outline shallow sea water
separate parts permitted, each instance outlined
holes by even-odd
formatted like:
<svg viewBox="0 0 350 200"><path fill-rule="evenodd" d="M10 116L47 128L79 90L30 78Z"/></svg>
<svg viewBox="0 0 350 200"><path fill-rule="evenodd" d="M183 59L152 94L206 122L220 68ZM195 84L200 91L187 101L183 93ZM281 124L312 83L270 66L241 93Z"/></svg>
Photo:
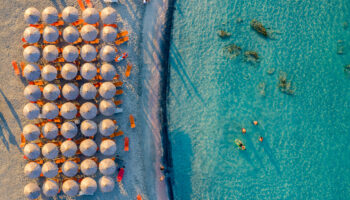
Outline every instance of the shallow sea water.
<svg viewBox="0 0 350 200"><path fill-rule="evenodd" d="M176 1L170 51L170 80L167 106L170 138L173 161L173 186L175 199L185 200L192 199L350 199L350 78L344 73L343 66L350 63L350 27L344 30L344 22L350 23L350 0L317 1L285 0L223 0L219 1L207 0ZM245 62L242 54L234 60L225 57L221 48L232 43L238 44L243 51L252 50L259 52L262 61L255 65ZM275 35L275 39L265 39L251 29L249 23L254 17L268 27L281 33ZM280 71L284 71L296 90L294 95L287 95L280 92L277 86ZM241 139L247 148L246 152L239 151L234 143L235 138ZM231 32L232 36L227 39L220 39L216 32L221 29ZM338 40L344 40L345 55L337 55ZM265 97L261 95L261 85L265 85ZM266 72L272 68L276 68L274 74L270 75ZM259 126L252 126L252 120L258 120ZM247 129L245 136L240 132L243 127ZM265 137L261 144L258 140L259 136ZM237 18L241 18L244 22L236 23Z"/></svg>

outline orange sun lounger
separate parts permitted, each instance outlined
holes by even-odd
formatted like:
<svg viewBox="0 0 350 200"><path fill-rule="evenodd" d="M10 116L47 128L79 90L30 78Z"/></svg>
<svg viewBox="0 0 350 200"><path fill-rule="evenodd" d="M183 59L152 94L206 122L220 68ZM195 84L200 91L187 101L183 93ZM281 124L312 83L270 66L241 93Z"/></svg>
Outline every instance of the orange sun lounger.
<svg viewBox="0 0 350 200"><path fill-rule="evenodd" d="M128 35L128 31L124 30L126 31L122 31L117 34L117 38L119 38L124 37Z"/></svg>
<svg viewBox="0 0 350 200"><path fill-rule="evenodd" d="M121 168L118 173L117 180L117 182L121 182L123 178L124 172L125 172L124 168Z"/></svg>
<svg viewBox="0 0 350 200"><path fill-rule="evenodd" d="M124 151L129 151L129 138L127 137L125 137L124 142Z"/></svg>
<svg viewBox="0 0 350 200"><path fill-rule="evenodd" d="M116 46L117 45L120 45L128 41L129 39L128 35L127 37L122 38L115 41Z"/></svg>
<svg viewBox="0 0 350 200"><path fill-rule="evenodd" d="M127 68L125 74L126 77L129 77L131 72L132 66L129 62L127 65Z"/></svg>
<svg viewBox="0 0 350 200"><path fill-rule="evenodd" d="M131 128L135 128L136 127L135 122L133 115L131 115L129 116L130 122L130 124Z"/></svg>

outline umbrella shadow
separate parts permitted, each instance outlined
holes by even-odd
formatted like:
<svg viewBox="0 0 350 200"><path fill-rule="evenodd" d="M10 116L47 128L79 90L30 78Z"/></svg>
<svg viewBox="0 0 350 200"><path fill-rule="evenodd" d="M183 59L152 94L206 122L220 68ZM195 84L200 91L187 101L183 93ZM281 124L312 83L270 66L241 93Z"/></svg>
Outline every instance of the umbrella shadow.
<svg viewBox="0 0 350 200"><path fill-rule="evenodd" d="M22 127L20 119L17 113L11 103L5 95L1 89L0 88L0 93L10 109L10 110L16 121L19 127L22 129Z"/></svg>
<svg viewBox="0 0 350 200"><path fill-rule="evenodd" d="M59 3L58 4L57 0L51 0L51 1L54 5L57 10L60 11L61 11ZM65 1L64 0L60 0L60 4L65 8L67 5Z"/></svg>
<svg viewBox="0 0 350 200"><path fill-rule="evenodd" d="M281 173L280 167L276 159L275 160L275 156L274 156L272 151L269 145L268 141L264 140L265 141L261 143L263 144L261 144L269 158L272 164L275 168L278 174L280 175Z"/></svg>
<svg viewBox="0 0 350 200"><path fill-rule="evenodd" d="M3 142L5 145L8 151L9 149L9 144L7 140L6 142L6 137L5 139L3 130L4 129L8 132L9 136L9 142L14 145L21 151L21 150L18 144L14 135L8 125L8 124L5 119L2 113L0 111L0 121L1 133L0 131L2 138Z"/></svg>

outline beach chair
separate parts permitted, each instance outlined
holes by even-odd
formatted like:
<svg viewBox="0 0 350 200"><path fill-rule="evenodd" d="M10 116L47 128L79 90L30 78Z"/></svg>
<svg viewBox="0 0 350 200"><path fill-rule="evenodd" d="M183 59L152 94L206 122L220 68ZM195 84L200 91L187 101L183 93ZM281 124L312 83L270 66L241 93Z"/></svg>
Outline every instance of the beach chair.
<svg viewBox="0 0 350 200"><path fill-rule="evenodd" d="M133 115L129 115L130 124L131 128L135 128L136 127L135 122Z"/></svg>
<svg viewBox="0 0 350 200"><path fill-rule="evenodd" d="M116 93L116 95L120 95L123 94L123 90L117 90Z"/></svg>
<svg viewBox="0 0 350 200"><path fill-rule="evenodd" d="M126 137L124 139L124 151L129 151L129 139L130 138Z"/></svg>
<svg viewBox="0 0 350 200"><path fill-rule="evenodd" d="M118 100L114 101L115 105L117 106L122 104L122 100Z"/></svg>
<svg viewBox="0 0 350 200"><path fill-rule="evenodd" d="M123 82L119 81L115 82L114 81L114 85L117 87L121 87L123 84Z"/></svg>
<svg viewBox="0 0 350 200"><path fill-rule="evenodd" d="M121 182L123 178L124 172L124 168L121 168L118 173L117 178L117 182Z"/></svg>
<svg viewBox="0 0 350 200"><path fill-rule="evenodd" d="M116 25L118 24L105 24L103 25L104 27L109 26L115 28L119 27Z"/></svg>
<svg viewBox="0 0 350 200"><path fill-rule="evenodd" d="M142 200L142 197L139 193L137 196L137 200Z"/></svg>
<svg viewBox="0 0 350 200"><path fill-rule="evenodd" d="M26 142L26 140L22 132L21 137L21 141L20 148L23 148L25 146Z"/></svg>
<svg viewBox="0 0 350 200"><path fill-rule="evenodd" d="M129 39L128 35L127 37L122 38L115 41L116 46L117 45L120 45L128 41Z"/></svg>
<svg viewBox="0 0 350 200"><path fill-rule="evenodd" d="M77 0L79 6L82 11L86 10L85 9L85 6L82 0Z"/></svg>
<svg viewBox="0 0 350 200"><path fill-rule="evenodd" d="M124 37L128 35L128 31L124 30L126 31L122 31L117 34L117 39L122 38L120 37Z"/></svg>
<svg viewBox="0 0 350 200"><path fill-rule="evenodd" d="M14 69L15 73L15 74L20 76L21 74L16 61L12 61L12 65Z"/></svg>
<svg viewBox="0 0 350 200"><path fill-rule="evenodd" d="M126 77L129 77L131 72L132 66L129 62L127 65L127 68L125 74Z"/></svg>
<svg viewBox="0 0 350 200"><path fill-rule="evenodd" d="M119 131L117 132L116 132L109 136L110 138L119 137L117 136L122 136L124 134L123 131Z"/></svg>

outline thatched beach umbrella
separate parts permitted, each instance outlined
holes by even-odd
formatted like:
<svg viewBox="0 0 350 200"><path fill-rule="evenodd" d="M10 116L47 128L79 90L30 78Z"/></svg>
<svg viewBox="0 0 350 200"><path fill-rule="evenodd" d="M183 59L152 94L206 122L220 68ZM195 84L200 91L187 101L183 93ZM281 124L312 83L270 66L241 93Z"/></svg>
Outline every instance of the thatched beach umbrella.
<svg viewBox="0 0 350 200"><path fill-rule="evenodd" d="M54 42L58 39L59 35L59 33L57 28L53 26L46 26L44 29L43 33L43 37L45 41L50 42Z"/></svg>
<svg viewBox="0 0 350 200"><path fill-rule="evenodd" d="M51 180L47 179L44 183L42 187L43 194L47 197L53 197L57 195L59 191L59 187L57 183L53 180Z"/></svg>
<svg viewBox="0 0 350 200"><path fill-rule="evenodd" d="M72 121L68 121L63 123L60 130L63 137L66 137L64 138L69 139L75 137L78 131L78 129L75 123L71 122Z"/></svg>
<svg viewBox="0 0 350 200"><path fill-rule="evenodd" d="M77 59L79 55L79 51L78 51L77 47L76 47L72 45L69 45L63 48L63 50L62 55L63 53L63 58L64 58L66 62L73 62Z"/></svg>
<svg viewBox="0 0 350 200"><path fill-rule="evenodd" d="M23 110L23 114L27 119L32 120L38 117L40 113L40 109L37 104L33 103L28 103L24 106Z"/></svg>
<svg viewBox="0 0 350 200"><path fill-rule="evenodd" d="M31 199L33 200L39 198L40 194L41 194L41 190L37 183L28 183L24 188L24 195L27 199Z"/></svg>
<svg viewBox="0 0 350 200"><path fill-rule="evenodd" d="M101 38L104 42L111 43L113 43L115 41L117 34L117 30L114 28L110 26L106 26L102 29Z"/></svg>
<svg viewBox="0 0 350 200"><path fill-rule="evenodd" d="M52 178L56 176L58 173L58 169L57 165L54 162L48 161L44 163L42 167L42 172L44 176L48 178Z"/></svg>
<svg viewBox="0 0 350 200"><path fill-rule="evenodd" d="M78 10L74 7L69 6L65 8L64 8L62 12L62 17L64 21L68 23L72 23L78 20L79 16L79 14Z"/></svg>
<svg viewBox="0 0 350 200"><path fill-rule="evenodd" d="M68 177L72 177L76 175L78 172L78 166L75 162L67 160L67 162L66 160L62 166L62 171L64 175Z"/></svg>
<svg viewBox="0 0 350 200"><path fill-rule="evenodd" d="M85 177L84 180L83 178L80 184L81 195L92 195L96 192L97 188L97 184L95 180L94 179L89 177Z"/></svg>
<svg viewBox="0 0 350 200"><path fill-rule="evenodd" d="M77 151L77 147L76 143L70 140L67 140L63 142L60 147L60 150L63 156L64 155L66 157L71 157L75 155Z"/></svg>
<svg viewBox="0 0 350 200"><path fill-rule="evenodd" d="M117 14L116 10L113 8L111 7L108 7L104 8L101 12L101 19L104 24L114 24L116 22Z"/></svg>
<svg viewBox="0 0 350 200"><path fill-rule="evenodd" d="M84 83L80 88L80 96L84 99L88 100L93 99L96 97L97 91L96 87L91 83Z"/></svg>
<svg viewBox="0 0 350 200"><path fill-rule="evenodd" d="M54 84L48 84L44 87L43 92L43 94L44 98L50 101L53 101L57 99L60 95L60 90L58 86Z"/></svg>
<svg viewBox="0 0 350 200"><path fill-rule="evenodd" d="M40 148L37 144L33 143L29 143L27 144L26 144L23 150L24 154L28 159L33 160L37 159L40 155Z"/></svg>
<svg viewBox="0 0 350 200"><path fill-rule="evenodd" d="M87 102L83 104L80 108L80 115L85 119L94 119L92 118L96 117L97 113L97 108L94 103L89 102Z"/></svg>
<svg viewBox="0 0 350 200"><path fill-rule="evenodd" d="M38 163L34 162L29 162L25 165L24 169L24 173L27 177L32 178L38 178L40 176L41 172L41 167Z"/></svg>
<svg viewBox="0 0 350 200"><path fill-rule="evenodd" d="M33 141L39 138L40 134L40 130L39 127L33 124L26 124L28 125L24 126L23 131L23 135L27 141Z"/></svg>
<svg viewBox="0 0 350 200"><path fill-rule="evenodd" d="M99 180L99 187L101 191L101 192L105 193L113 191L115 184L115 180L114 182L113 178L106 176L102 176Z"/></svg>
<svg viewBox="0 0 350 200"><path fill-rule="evenodd" d="M103 140L100 145L100 151L103 155L107 156L111 156L115 154L117 149L116 144L113 140L109 139L105 139L107 140Z"/></svg>
<svg viewBox="0 0 350 200"><path fill-rule="evenodd" d="M89 137L94 136L97 132L97 124L93 121L89 120L85 120L81 123L80 128L81 132L84 136Z"/></svg>
<svg viewBox="0 0 350 200"><path fill-rule="evenodd" d="M99 164L99 171L104 175L111 175L115 173L116 171L116 165L114 161L115 160L113 160L109 158L105 158L107 159L103 159Z"/></svg>
<svg viewBox="0 0 350 200"><path fill-rule="evenodd" d="M34 64L28 64L24 67L23 71L23 75L27 80L32 81L38 79L40 76L40 69L38 65Z"/></svg>
<svg viewBox="0 0 350 200"><path fill-rule="evenodd" d="M78 194L79 190L79 185L76 181L72 180L67 180L65 181L64 181L62 185L62 189L65 195L66 194L68 196L76 196Z"/></svg>
<svg viewBox="0 0 350 200"><path fill-rule="evenodd" d="M34 27L27 27L24 32L23 35L24 38L26 42L31 43L31 44L34 43L38 42L40 38L40 34L41 35L38 29Z"/></svg>
<svg viewBox="0 0 350 200"><path fill-rule="evenodd" d="M40 50L35 46L29 46L25 47L25 48L23 52L23 57L24 57L26 61L31 62L37 62L39 60L40 56Z"/></svg>
<svg viewBox="0 0 350 200"><path fill-rule="evenodd" d="M41 98L41 93L40 88L36 85L27 85L24 90L24 96L30 101L36 101Z"/></svg>
<svg viewBox="0 0 350 200"><path fill-rule="evenodd" d="M82 14L82 17L85 23L92 24L94 24L98 22L99 18L99 12L94 8L88 8L84 10Z"/></svg>
<svg viewBox="0 0 350 200"><path fill-rule="evenodd" d="M106 99L110 99L114 97L116 93L116 89L115 85L111 82L106 82L102 83L99 89L99 93L102 97Z"/></svg>
<svg viewBox="0 0 350 200"><path fill-rule="evenodd" d="M66 42L71 43L73 43L78 40L79 36L79 32L76 27L72 26L70 26L66 27L63 31L63 38Z"/></svg>
<svg viewBox="0 0 350 200"><path fill-rule="evenodd" d="M46 103L42 108L42 114L44 118L49 119L53 119L58 116L59 112L59 110L56 104L52 103Z"/></svg>
<svg viewBox="0 0 350 200"><path fill-rule="evenodd" d="M79 93L79 89L75 84L71 83L66 83L62 88L62 93L63 97L69 101L74 100L78 97Z"/></svg>
<svg viewBox="0 0 350 200"><path fill-rule="evenodd" d="M63 104L60 111L61 116L65 119L71 119L75 118L77 114L77 110L76 106L72 103L71 102L67 102Z"/></svg>
<svg viewBox="0 0 350 200"><path fill-rule="evenodd" d="M96 49L94 46L87 44L86 44L81 48L81 52L80 53L83 60L89 62L95 59L97 54Z"/></svg>
<svg viewBox="0 0 350 200"><path fill-rule="evenodd" d="M66 80L71 80L75 78L78 72L78 70L76 66L76 65L70 63L66 63L62 68L61 73L62 77Z"/></svg>
<svg viewBox="0 0 350 200"><path fill-rule="evenodd" d="M43 58L50 62L51 61L53 61L57 59L58 55L58 50L56 46L54 45L49 45L45 47L44 46L43 53Z"/></svg>
<svg viewBox="0 0 350 200"><path fill-rule="evenodd" d="M84 140L83 140L79 146L79 149L82 154L88 157L90 157L94 155L96 153L97 149L97 145L94 140L90 139L86 139Z"/></svg>
<svg viewBox="0 0 350 200"><path fill-rule="evenodd" d="M24 18L26 22L26 23L30 24L34 24L38 22L40 18L40 14L39 10L35 9L37 8L31 7L27 9L26 9L24 13Z"/></svg>
<svg viewBox="0 0 350 200"><path fill-rule="evenodd" d="M42 70L41 73L41 77L45 80L50 82L51 81L55 80L57 76L57 69L52 65L45 65Z"/></svg>
<svg viewBox="0 0 350 200"><path fill-rule="evenodd" d="M114 114L115 112L116 107L114 102L111 100L102 100L99 105L99 110L102 114L106 116L110 116Z"/></svg>
<svg viewBox="0 0 350 200"><path fill-rule="evenodd" d="M57 22L58 18L58 12L56 8L52 7L47 7L43 10L42 15L42 20L47 24L51 24Z"/></svg>
<svg viewBox="0 0 350 200"><path fill-rule="evenodd" d="M83 64L80 70L80 73L84 79L88 80L92 80L96 75L97 74L97 70L94 64L90 63L87 63Z"/></svg>
<svg viewBox="0 0 350 200"><path fill-rule="evenodd" d="M108 63L104 63L101 67L100 70L100 74L103 79L108 81L113 80L116 75L116 70L114 66Z"/></svg>
<svg viewBox="0 0 350 200"><path fill-rule="evenodd" d="M99 124L99 131L101 134L102 135L107 137L108 136L109 136L114 133L114 132L116 128L116 126L114 122L112 121L114 120L109 119L106 119L102 120Z"/></svg>
<svg viewBox="0 0 350 200"><path fill-rule="evenodd" d="M98 33L97 29L93 26L88 24L86 25L85 25L81 28L80 32L81 36L83 39L83 40L88 41L92 41L96 39Z"/></svg>
<svg viewBox="0 0 350 200"><path fill-rule="evenodd" d="M42 154L45 158L50 159L55 159L57 156L59 151L58 150L57 146L53 143L46 143L42 148Z"/></svg>
<svg viewBox="0 0 350 200"><path fill-rule="evenodd" d="M85 175L87 176L91 176L95 174L97 171L97 166L96 162L90 159L86 159L81 163L80 168L81 172Z"/></svg>
<svg viewBox="0 0 350 200"><path fill-rule="evenodd" d="M105 45L107 46L102 47L100 51L100 58L101 60L106 62L110 62L114 60L116 56L116 52L115 48L109 45Z"/></svg>
<svg viewBox="0 0 350 200"><path fill-rule="evenodd" d="M57 137L59 130L56 124L52 122L47 122L42 128L42 133L45 138L51 140L55 139Z"/></svg>

